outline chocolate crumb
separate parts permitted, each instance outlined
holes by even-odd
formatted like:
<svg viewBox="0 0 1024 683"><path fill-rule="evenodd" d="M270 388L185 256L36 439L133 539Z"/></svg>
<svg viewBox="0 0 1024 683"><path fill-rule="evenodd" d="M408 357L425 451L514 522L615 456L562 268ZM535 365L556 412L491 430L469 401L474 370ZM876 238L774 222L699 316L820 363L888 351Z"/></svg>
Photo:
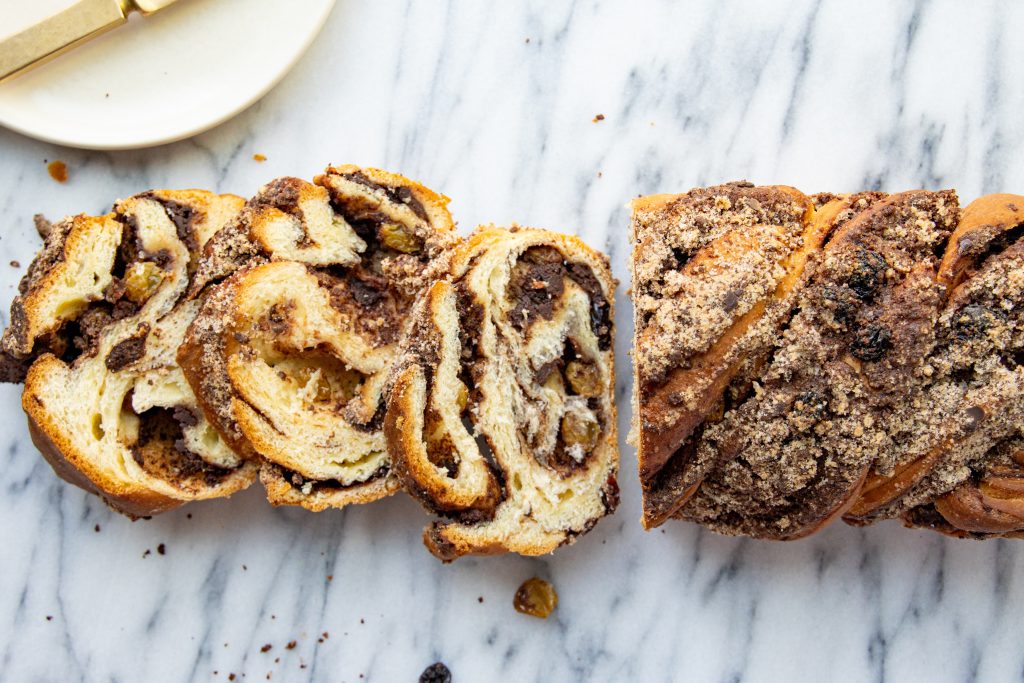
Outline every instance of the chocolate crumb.
<svg viewBox="0 0 1024 683"><path fill-rule="evenodd" d="M484 601L484 600L483 596L478 597L478 603L483 603Z"/></svg>
<svg viewBox="0 0 1024 683"><path fill-rule="evenodd" d="M142 557L144 558L148 557L151 553L151 551L150 549L146 549L143 554Z"/></svg>
<svg viewBox="0 0 1024 683"><path fill-rule="evenodd" d="M229 673L228 678L229 681L233 681L237 678L236 677L235 673Z"/></svg>
<svg viewBox="0 0 1024 683"><path fill-rule="evenodd" d="M425 668L419 679L419 683L451 683L452 679L451 673L447 666L439 661Z"/></svg>
<svg viewBox="0 0 1024 683"><path fill-rule="evenodd" d="M101 526L98 524L96 524L94 528L95 533L99 533L101 530Z"/></svg>
<svg viewBox="0 0 1024 683"><path fill-rule="evenodd" d="M157 552L161 555L166 555L166 547L164 543L160 543L157 548Z"/></svg>
<svg viewBox="0 0 1024 683"><path fill-rule="evenodd" d="M289 650L294 650L297 645L297 641L293 640L286 645L286 649Z"/></svg>
<svg viewBox="0 0 1024 683"><path fill-rule="evenodd" d="M54 618L50 615L47 615L46 618L47 621L52 621L53 619Z"/></svg>
<svg viewBox="0 0 1024 683"><path fill-rule="evenodd" d="M272 645L268 643L262 646L260 651L263 653L269 652L272 648Z"/></svg>
<svg viewBox="0 0 1024 683"><path fill-rule="evenodd" d="M593 118L592 122L596 123L604 120L605 116L603 114L599 113Z"/></svg>
<svg viewBox="0 0 1024 683"><path fill-rule="evenodd" d="M16 260L12 260L11 262L10 260L10 266L13 268L20 268L21 266L20 262Z"/></svg>

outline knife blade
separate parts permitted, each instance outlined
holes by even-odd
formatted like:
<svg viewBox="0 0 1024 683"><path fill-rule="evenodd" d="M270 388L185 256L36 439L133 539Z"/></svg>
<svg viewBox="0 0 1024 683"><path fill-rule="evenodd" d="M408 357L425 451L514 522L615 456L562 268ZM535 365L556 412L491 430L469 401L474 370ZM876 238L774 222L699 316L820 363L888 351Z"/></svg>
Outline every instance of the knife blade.
<svg viewBox="0 0 1024 683"><path fill-rule="evenodd" d="M83 43L125 23L129 14L136 11L146 16L172 4L178 0L76 0L73 5L3 40L0 44L0 83L46 62Z"/></svg>

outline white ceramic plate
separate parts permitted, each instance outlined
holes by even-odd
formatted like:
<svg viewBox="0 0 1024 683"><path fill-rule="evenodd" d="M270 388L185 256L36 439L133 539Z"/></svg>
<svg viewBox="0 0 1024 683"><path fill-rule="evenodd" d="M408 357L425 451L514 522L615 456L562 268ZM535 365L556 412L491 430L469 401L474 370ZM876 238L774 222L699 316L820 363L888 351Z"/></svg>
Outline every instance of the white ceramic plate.
<svg viewBox="0 0 1024 683"><path fill-rule="evenodd" d="M175 141L209 129L247 108L270 90L302 56L325 22L336 0L182 0L149 18L133 16L128 24L0 86L0 124L42 140L75 147L95 149L121 149L143 147ZM45 0L48 7L68 0ZM9 10L0 7L0 19Z"/></svg>

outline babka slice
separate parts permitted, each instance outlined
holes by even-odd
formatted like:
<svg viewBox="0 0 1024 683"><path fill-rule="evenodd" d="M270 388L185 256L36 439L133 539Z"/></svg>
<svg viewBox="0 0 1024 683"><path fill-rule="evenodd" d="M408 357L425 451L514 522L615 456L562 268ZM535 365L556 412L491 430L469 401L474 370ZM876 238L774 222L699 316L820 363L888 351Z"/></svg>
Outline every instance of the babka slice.
<svg viewBox="0 0 1024 683"><path fill-rule="evenodd" d="M254 481L257 469L234 453L208 424L175 360L176 349L197 310L196 303L185 299L197 253L214 232L236 215L243 203L240 198L193 190L148 192L117 203L112 214L97 217L75 216L54 225L20 287L2 343L5 355L28 366L23 399L33 441L61 477L102 497L113 507L132 516L147 516L193 500L229 495Z"/></svg>
<svg viewBox="0 0 1024 683"><path fill-rule="evenodd" d="M613 306L614 286L607 259L573 237L534 229L479 228L455 253L446 278L433 284L417 304L394 373L384 428L394 470L406 489L429 510L445 518L430 525L423 536L427 547L446 562L467 554L518 553L537 556L573 541L616 507L618 459L614 394Z"/></svg>
<svg viewBox="0 0 1024 683"><path fill-rule="evenodd" d="M396 491L382 431L384 408L383 386L397 352L397 342L414 298L442 265L448 248L457 241L446 198L403 177L378 170L346 166L329 169L312 183L290 177L269 182L247 205L238 218L209 242L199 266L192 293L203 305L177 356L209 419L236 451L263 462L260 476L272 504L298 504L313 510L375 500Z"/></svg>

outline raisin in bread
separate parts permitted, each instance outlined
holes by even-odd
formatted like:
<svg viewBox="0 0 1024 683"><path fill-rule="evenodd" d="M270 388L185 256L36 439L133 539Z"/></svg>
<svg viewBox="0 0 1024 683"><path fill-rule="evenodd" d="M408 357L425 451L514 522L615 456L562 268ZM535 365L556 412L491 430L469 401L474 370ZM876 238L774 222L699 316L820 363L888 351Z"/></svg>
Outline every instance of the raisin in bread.
<svg viewBox="0 0 1024 683"><path fill-rule="evenodd" d="M313 510L375 500L397 491L382 431L385 380L396 356L397 343L413 300L442 264L449 247L457 241L446 198L401 176L373 169L333 166L312 183L286 177L267 184L247 205L237 219L209 242L199 266L192 294L203 302L177 356L209 419L235 451L262 462L260 477L272 504L297 504Z"/></svg>
<svg viewBox="0 0 1024 683"><path fill-rule="evenodd" d="M435 555L448 562L462 555L513 552L529 555L545 554L583 534L616 506L618 460L614 395L613 304L614 286L606 258L572 237L534 229L480 228L455 252L446 278L433 284L417 304L394 372L384 427L393 468L406 489L441 518L426 529L423 540Z"/></svg>
<svg viewBox="0 0 1024 683"><path fill-rule="evenodd" d="M28 365L23 400L33 441L61 477L103 497L112 507L135 517L170 509L188 501L228 495L251 484L257 470L229 448L207 422L175 359L176 350L198 308L185 297L200 249L219 228L235 216L244 202L239 198L200 191L154 191L123 200L105 217L75 216L52 226L43 250L30 267L12 307L11 324L1 341L6 358Z"/></svg>

